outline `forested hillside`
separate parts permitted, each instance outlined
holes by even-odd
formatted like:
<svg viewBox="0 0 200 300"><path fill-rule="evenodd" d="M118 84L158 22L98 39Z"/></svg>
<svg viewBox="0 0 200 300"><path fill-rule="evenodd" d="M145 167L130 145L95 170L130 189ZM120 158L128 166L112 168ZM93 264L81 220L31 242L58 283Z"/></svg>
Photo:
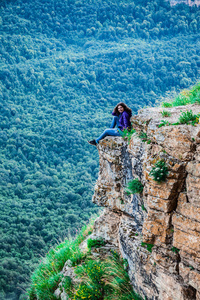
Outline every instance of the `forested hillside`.
<svg viewBox="0 0 200 300"><path fill-rule="evenodd" d="M199 77L200 57L200 9L181 4L171 8L167 1L133 0L80 1L70 0L38 0L32 1L22 0L0 2L0 30L1 34L0 61L0 195L1 214L0 221L1 226L0 247L0 299L17 299L23 299L22 294L27 285L30 272L38 261L38 257L45 254L52 246L69 234L73 235L99 209L91 203L94 183L97 177L98 167L97 152L95 148L87 144L87 140L98 136L105 127L109 126L112 108L120 101L126 102L135 112L141 107L154 104L156 100L187 87L196 82Z"/></svg>

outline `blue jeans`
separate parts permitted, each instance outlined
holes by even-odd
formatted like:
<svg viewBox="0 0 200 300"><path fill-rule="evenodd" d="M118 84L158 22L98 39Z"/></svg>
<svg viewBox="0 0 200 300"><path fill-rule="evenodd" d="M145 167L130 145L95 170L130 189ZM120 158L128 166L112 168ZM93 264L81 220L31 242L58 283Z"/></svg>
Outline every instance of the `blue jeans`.
<svg viewBox="0 0 200 300"><path fill-rule="evenodd" d="M96 143L100 142L99 141L107 136L121 136L122 131L119 128L119 118L118 116L114 116L111 124L110 128L108 128L96 139ZM117 128L114 128L115 127Z"/></svg>

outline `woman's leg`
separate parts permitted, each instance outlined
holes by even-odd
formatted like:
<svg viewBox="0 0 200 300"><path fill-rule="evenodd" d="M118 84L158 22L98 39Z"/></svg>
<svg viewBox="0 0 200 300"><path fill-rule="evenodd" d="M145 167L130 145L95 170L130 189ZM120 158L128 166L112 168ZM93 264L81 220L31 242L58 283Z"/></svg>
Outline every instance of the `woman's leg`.
<svg viewBox="0 0 200 300"><path fill-rule="evenodd" d="M111 124L110 128L114 128L115 126L118 127L119 127L119 117L118 116L114 116Z"/></svg>
<svg viewBox="0 0 200 300"><path fill-rule="evenodd" d="M96 139L96 143L100 142L99 141L107 136L121 136L118 130L119 129L114 129L110 128L112 129L107 129Z"/></svg>

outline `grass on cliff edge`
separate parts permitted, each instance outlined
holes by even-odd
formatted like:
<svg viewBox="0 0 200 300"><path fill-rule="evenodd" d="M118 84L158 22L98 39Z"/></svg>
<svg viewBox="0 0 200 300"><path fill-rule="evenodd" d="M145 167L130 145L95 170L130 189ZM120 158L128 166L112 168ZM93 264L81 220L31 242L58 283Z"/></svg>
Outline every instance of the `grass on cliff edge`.
<svg viewBox="0 0 200 300"><path fill-rule="evenodd" d="M82 241L90 234L92 233L93 229L94 220L92 220L87 226L85 225L77 236L74 240L70 239L66 240L62 243L58 245L55 249L51 249L34 272L31 278L31 282L30 287L28 291L28 296L30 300L46 300L57 299L53 294L59 283L61 279L60 271L63 269L65 263L69 258L73 266L81 262L85 255L80 251L79 246Z"/></svg>
<svg viewBox="0 0 200 300"><path fill-rule="evenodd" d="M128 274L126 270L128 266L127 261L121 258L116 251L111 251L108 257L99 259L91 255L91 248L88 247L89 251L83 254L79 248L80 243L93 231L93 221L88 226L83 228L81 232L77 236L75 240L66 240L55 248L50 250L33 274L31 278L31 285L27 295L30 300L54 300L58 299L54 293L58 287L67 294L70 299L77 300L87 299L94 300L111 300L115 299L122 300L143 300L140 296L133 291ZM75 285L69 275L64 277L61 271L63 268L66 261L73 269L78 281ZM101 245L94 239L92 243L91 238L88 242L88 246L92 244L99 247L104 245L101 240Z"/></svg>
<svg viewBox="0 0 200 300"><path fill-rule="evenodd" d="M200 82L199 82L190 90L183 90L175 99L170 102L162 102L162 107L166 107L164 108L171 107L180 106L190 104L200 104Z"/></svg>

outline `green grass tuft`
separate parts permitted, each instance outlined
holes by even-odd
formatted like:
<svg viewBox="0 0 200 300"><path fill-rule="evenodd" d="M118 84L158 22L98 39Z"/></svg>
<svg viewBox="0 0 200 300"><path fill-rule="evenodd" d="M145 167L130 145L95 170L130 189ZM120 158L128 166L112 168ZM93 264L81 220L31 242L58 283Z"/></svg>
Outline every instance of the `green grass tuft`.
<svg viewBox="0 0 200 300"><path fill-rule="evenodd" d="M142 300L141 296L140 296L134 292L130 283L130 280L127 272L128 264L127 260L121 258L117 252L112 252L111 256L106 260L105 278L107 281L109 295L104 299L109 300L117 299L122 300Z"/></svg>
<svg viewBox="0 0 200 300"><path fill-rule="evenodd" d="M167 121L163 120L161 120L161 122L158 126L158 128L160 128L164 126L168 126L172 124Z"/></svg>
<svg viewBox="0 0 200 300"><path fill-rule="evenodd" d="M139 180L138 178L134 179L132 181L128 182L126 189L127 194L129 194L142 193L143 191L144 186L143 185Z"/></svg>
<svg viewBox="0 0 200 300"><path fill-rule="evenodd" d="M171 112L163 110L161 113L163 117L170 117L171 116Z"/></svg>

